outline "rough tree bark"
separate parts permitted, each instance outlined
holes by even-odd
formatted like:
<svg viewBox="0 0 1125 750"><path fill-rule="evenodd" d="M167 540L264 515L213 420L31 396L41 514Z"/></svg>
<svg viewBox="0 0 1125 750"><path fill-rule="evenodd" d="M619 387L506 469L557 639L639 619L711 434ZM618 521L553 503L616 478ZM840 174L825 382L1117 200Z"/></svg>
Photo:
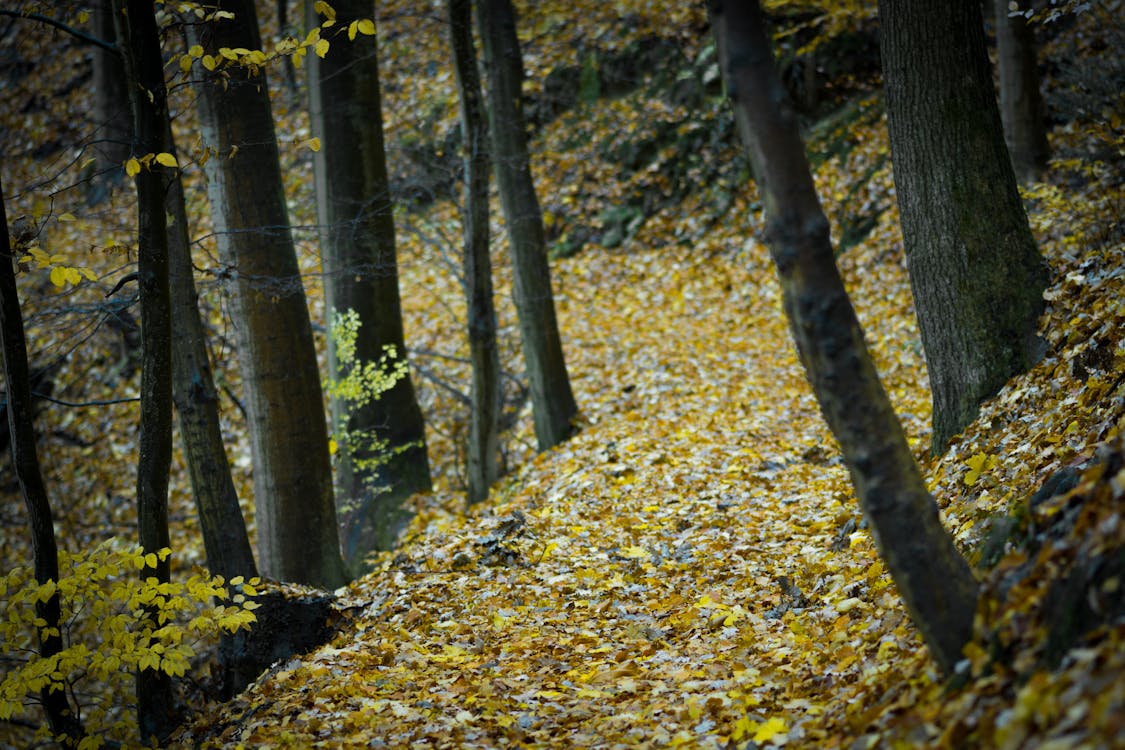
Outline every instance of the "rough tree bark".
<svg viewBox="0 0 1125 750"><path fill-rule="evenodd" d="M937 453L976 416L981 402L996 393L1010 377L1024 371L1043 354L1036 328L1048 271L1030 232L1004 141L985 45L980 4L975 0L880 0L881 42L888 124L896 190L912 287L930 378L934 407L932 448Z"/></svg>
<svg viewBox="0 0 1125 750"><path fill-rule="evenodd" d="M2 189L0 185L0 345L6 386L7 428L10 432L13 469L27 510L32 540L33 563L36 582L41 585L59 580L58 555L51 508L38 460L25 335L14 270L15 259L9 234ZM66 690L53 690L48 687L41 690L40 699L51 731L55 738L66 736L63 747L76 747L86 733L69 703ZM36 602L36 614L45 623L38 632L40 655L48 659L64 650L59 632L61 616L60 594L56 591L48 600Z"/></svg>
<svg viewBox="0 0 1125 750"><path fill-rule="evenodd" d="M258 573L237 493L232 479L219 419L218 402L195 285L182 181L178 175L167 188L166 209L170 222L168 227L169 281L172 311L172 379L173 399L178 417L182 444L189 471L195 505L199 517L208 567L211 573L229 579L236 576L255 577ZM167 137L168 152L176 154L170 132Z"/></svg>
<svg viewBox="0 0 1125 750"><path fill-rule="evenodd" d="M513 293L519 319L522 344L532 399L538 449L545 450L566 439L572 432L577 409L566 368L555 312L541 210L531 176L521 92L523 73L514 10L510 0L479 0L477 7L478 27L483 47L488 84L487 109L493 156L508 236L513 269Z"/></svg>
<svg viewBox="0 0 1125 750"><path fill-rule="evenodd" d="M203 144L215 151L205 167L219 253L231 281L238 349L252 445L259 565L265 576L333 589L347 580L339 549L323 400L308 310L288 219L272 113L264 72L226 64L199 83L197 100ZM188 25L190 39L215 56L219 48L261 49L261 41L253 3L249 0L221 0L218 8L235 16L203 25Z"/></svg>
<svg viewBox="0 0 1125 750"><path fill-rule="evenodd" d="M406 357L396 255L395 231L384 147L376 36L359 33L350 41L345 33L351 23L374 16L372 0L337 0L332 3L337 19L326 57L309 54L310 118L314 134L321 138L321 147L314 157L326 306L330 316L353 309L360 321L354 361L348 368L382 360L387 346L397 354L386 362L389 371ZM336 478L345 559L354 572L361 569L363 560L370 551L390 549L412 516L403 503L410 495L432 489L423 420L409 371L375 401L354 409L341 399L331 399L334 431L351 436L336 454ZM335 378L346 374L336 357L335 342L329 341L329 369ZM310 3L307 11L310 29L320 22Z"/></svg>
<svg viewBox="0 0 1125 750"><path fill-rule="evenodd" d="M1000 110L1006 142L1015 172L1021 181L1032 182L1039 178L1047 168L1050 152L1047 138L1045 105L1041 95L1034 33L1022 13L1028 3L1011 3L1006 0L995 0L995 16L999 76ZM1014 4L1018 7L1013 10L1009 7Z"/></svg>
<svg viewBox="0 0 1125 750"><path fill-rule="evenodd" d="M165 196L168 186L176 177L170 168L154 163L135 175L138 212L137 236L142 355L140 402L139 456L137 471L138 528L141 546L146 553L155 553L170 546L168 519L168 489L172 450L172 402L171 317ZM136 157L168 152L168 115L162 56L154 8L150 0L113 0L114 21L129 90ZM178 724L178 713L170 676L158 669L140 669L137 674L138 724L142 740L162 742ZM170 559L164 556L153 571L141 571L144 577L154 576L162 583L170 582Z"/></svg>
<svg viewBox="0 0 1125 750"><path fill-rule="evenodd" d="M464 174L465 181L463 214L464 242L463 260L467 301L468 333L472 371L471 416L468 452L468 502L472 504L486 499L491 485L498 477L500 391L498 347L491 272L489 212L489 176L490 166L487 125L472 34L472 0L447 0L451 44L461 107Z"/></svg>
<svg viewBox="0 0 1125 750"><path fill-rule="evenodd" d="M970 638L978 589L970 570L940 522L938 508L927 489L866 348L863 334L835 264L828 225L815 192L796 118L776 71L759 3L711 1L710 10L727 87L766 208L770 249L781 281L784 305L801 358L825 418L840 445L862 508L871 525L877 545L914 622L943 671L950 673Z"/></svg>

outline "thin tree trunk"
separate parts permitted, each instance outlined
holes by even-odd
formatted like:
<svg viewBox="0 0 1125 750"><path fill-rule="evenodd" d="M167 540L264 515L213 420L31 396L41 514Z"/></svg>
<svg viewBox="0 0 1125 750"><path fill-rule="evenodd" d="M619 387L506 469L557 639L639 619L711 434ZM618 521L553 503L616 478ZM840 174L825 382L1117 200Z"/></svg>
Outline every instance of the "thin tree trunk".
<svg viewBox="0 0 1125 750"><path fill-rule="evenodd" d="M995 394L1011 376L1024 371L1043 354L1036 332L1048 270L1032 238L1004 140L985 46L979 1L880 0L881 40L888 123L896 189L912 288L933 392L933 450L937 453L977 415L980 403Z"/></svg>
<svg viewBox="0 0 1125 750"><path fill-rule="evenodd" d="M40 585L59 580L58 557L52 514L37 455L29 371L25 336L14 271L14 258L8 228L2 190L0 185L0 338L6 387L8 428L10 432L13 467L27 511L32 539L33 562L36 581ZM66 690L54 690L49 686L41 691L40 698L51 732L55 737L66 736L65 747L76 747L86 732L68 702ZM60 594L56 591L47 601L36 601L36 615L44 622L38 633L41 657L48 660L62 651Z"/></svg>
<svg viewBox="0 0 1125 750"><path fill-rule="evenodd" d="M828 227L812 181L796 117L777 74L759 3L727 3L711 0L711 14L723 70L741 134L756 175L769 219L768 236L772 255L780 277L785 308L800 356L822 411L841 448L863 510L870 523L879 549L913 620L943 671L950 674L971 636L977 589L970 570L940 522L937 505L929 494L867 350L862 331L835 264Z"/></svg>
<svg viewBox="0 0 1125 750"><path fill-rule="evenodd" d="M296 72L292 58L288 55L282 55L281 62L284 72L288 103L294 107L298 104L299 91L296 76ZM282 35L293 35L293 30L290 26L288 15L288 0L276 0L276 8L278 20L278 29ZM306 3L311 7L312 3Z"/></svg>
<svg viewBox="0 0 1125 750"><path fill-rule="evenodd" d="M309 316L288 218L275 133L265 74L231 64L199 84L197 100L203 144L216 152L205 166L219 254L231 277L238 347L253 455L259 566L266 576L333 589L347 580L339 549L323 401ZM248 0L221 0L218 8L235 16L202 25L188 25L190 39L215 56L220 48L261 49L261 42L253 3Z"/></svg>
<svg viewBox="0 0 1125 750"><path fill-rule="evenodd" d="M175 175L168 168L155 163L135 176L138 205L138 278L140 297L142 356L140 403L139 457L137 472L138 527L141 546L146 553L155 553L170 546L167 501L172 448L172 407L171 316L165 194ZM136 156L168 152L168 112L161 51L153 4L148 0L114 0L114 18L129 88ZM170 676L159 669L140 669L137 675L138 722L142 740L162 742L179 722ZM154 571L144 570L142 576L155 576L162 584L170 581L169 557L162 555ZM158 626L155 610L148 612L155 630Z"/></svg>
<svg viewBox="0 0 1125 750"><path fill-rule="evenodd" d="M87 202L92 204L102 201L114 185L122 183L124 176L123 164L129 156L132 139L132 126L128 90L121 56L97 47L93 51L94 119L96 128L92 150L96 158L94 165L95 171L86 189ZM111 0L97 0L92 9L92 17L95 36L103 40L115 39L115 32Z"/></svg>
<svg viewBox="0 0 1125 750"><path fill-rule="evenodd" d="M514 11L510 0L480 0L477 7L478 26L483 46L488 83L488 119L503 211L507 228L513 268L513 289L532 400L538 449L545 450L570 437L578 411L570 385L556 319L541 211L530 172L526 130L523 116L521 87L523 75Z"/></svg>
<svg viewBox="0 0 1125 750"><path fill-rule="evenodd" d="M447 0L450 35L461 106L465 180L463 217L465 242L463 257L468 317L468 331L472 371L471 416L468 452L468 502L472 504L486 499L491 485L498 477L500 392L498 346L491 274L489 211L489 177L490 165L486 119L472 34L472 0Z"/></svg>
<svg viewBox="0 0 1125 750"><path fill-rule="evenodd" d="M248 578L257 576L257 569L237 493L231 475L219 419L218 401L206 344L206 336L198 308L182 182L178 176L170 183L166 198L166 211L171 220L168 231L170 289L172 310L172 388L184 452L190 475L194 500L200 522L208 566L211 573L228 579L240 575ZM167 137L168 151L175 154L171 133Z"/></svg>
<svg viewBox="0 0 1125 750"><path fill-rule="evenodd" d="M325 275L326 308L331 315L354 310L360 321L354 360L345 370L380 361L389 347L396 353L387 357L388 372L406 357L397 267L394 224L383 137L376 36L359 33L350 41L343 32L354 22L371 18L375 9L371 0L337 0L333 5L338 33L333 35L325 58L310 54L310 115L314 133L321 138L321 147L315 156L322 264ZM337 454L337 489L342 510L345 559L353 570L359 570L369 551L390 549L412 516L403 503L410 495L432 489L423 422L409 371L375 401L355 408L339 398L332 400L334 431L348 435ZM336 357L335 342L329 341L329 360L333 378L347 375ZM309 7L309 27L315 26L319 20Z"/></svg>
<svg viewBox="0 0 1125 750"><path fill-rule="evenodd" d="M1015 172L1021 181L1032 182L1039 178L1047 168L1049 158L1044 101L1040 93L1034 32L1020 12L1027 3L1017 3L1017 11L1009 11L1009 0L999 0L995 5L996 32L1000 86L1000 109L1006 141Z"/></svg>

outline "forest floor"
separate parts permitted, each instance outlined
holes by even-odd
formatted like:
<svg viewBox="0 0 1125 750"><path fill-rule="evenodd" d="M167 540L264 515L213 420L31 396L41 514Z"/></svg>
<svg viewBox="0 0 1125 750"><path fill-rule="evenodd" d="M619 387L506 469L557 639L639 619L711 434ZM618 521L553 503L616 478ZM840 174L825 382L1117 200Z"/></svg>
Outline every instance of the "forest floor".
<svg viewBox="0 0 1125 750"><path fill-rule="evenodd" d="M740 158L722 107L711 99L698 111L644 86L577 103L536 126L532 158L550 233L562 251L552 266L556 305L581 421L572 440L536 456L528 404L508 400L507 474L484 503L466 511L461 479L465 410L448 386L467 389L457 251L460 221L454 201L442 200L397 215L407 335L426 417L436 492L415 499L418 513L399 549L376 558L374 571L339 593L340 630L331 644L276 665L233 701L196 707L173 747L871 747L1125 748L1125 625L1120 617L1125 531L1125 229L1125 104L1114 94L1085 108L1072 104L1078 85L1058 71L1098 70L1121 34L1111 4L1069 20L1044 49L1053 111L1072 106L1050 133L1055 158L1048 176L1024 191L1033 230L1054 273L1039 331L1049 345L1046 357L982 407L980 418L939 458L928 455L930 396L905 266L878 87L837 80L847 118L823 120L808 133L817 182L837 242L849 241L838 259L876 363L949 529L983 581L975 638L956 680L943 680L905 612L858 509L847 474L796 357L767 250L756 191L735 166ZM388 144L451 132L457 112L440 23L401 0L380 4ZM529 81L539 81L594 39L606 55L636 53L636 43L673 27L685 60L707 59L701 8L661 10L640 2L597 5L575 23L571 4L538 3L525 44ZM67 518L84 516L78 498L91 498L112 528L128 529L128 480L74 468L131 457L130 412L81 425L53 406L46 417L91 440L78 459L52 443L47 464ZM276 97L295 225L311 226L311 184L302 118ZM518 376L521 368L502 226L496 222L494 250L504 367ZM182 470L173 485L173 547L191 562L201 557ZM249 492L245 437L234 408L226 408L237 481L245 499ZM39 349L63 348L68 333L48 314L31 315ZM320 312L315 243L299 234L315 320ZM210 282L202 292L214 328L224 332L220 286ZM1090 612L1092 632L1067 633L1062 611ZM197 167L185 166L194 215L202 216ZM3 540L4 559L27 559L17 541ZM216 363L224 384L238 385L232 363ZM1059 497L1036 491L1068 478ZM630 24L617 24L617 12L636 5ZM119 233L130 223L127 209L113 218ZM198 265L211 265L203 242Z"/></svg>
<svg viewBox="0 0 1125 750"><path fill-rule="evenodd" d="M1119 474L1125 418L1125 250L1121 226L1121 104L1051 134L1057 159L1046 180L1025 192L1035 234L1054 271L1040 333L1050 344L1048 356L983 407L980 418L938 459L928 457L929 390L906 275L892 195L883 121L879 115L850 127L851 151L824 161L816 176L839 238L840 205L862 190L868 205L882 205L870 234L839 259L881 374L951 531L985 582L975 639L959 679L947 685L912 627L859 513L847 475L794 354L752 187L734 190L728 213L700 228L711 195L692 194L652 215L623 249L591 249L553 265L556 303L583 424L573 440L521 464L482 505L466 512L454 481L418 502L419 514L399 550L378 559L377 571L350 586L341 602L348 621L332 644L277 666L233 702L202 713L178 739L184 746L593 747L1125 747L1125 626L1120 619L1048 657L1045 643L1059 635L1060 578L1096 611L1121 600L1117 575L1098 578L1089 569L1120 565L1125 474ZM548 213L575 182L629 195L598 170L597 134L626 128L642 106L662 117L660 105L625 99L543 128L533 146ZM438 339L425 322L437 263L407 240L403 285L414 325ZM1046 479L1084 473L1077 488L1051 501L1029 500ZM425 221L456 216L438 205Z"/></svg>

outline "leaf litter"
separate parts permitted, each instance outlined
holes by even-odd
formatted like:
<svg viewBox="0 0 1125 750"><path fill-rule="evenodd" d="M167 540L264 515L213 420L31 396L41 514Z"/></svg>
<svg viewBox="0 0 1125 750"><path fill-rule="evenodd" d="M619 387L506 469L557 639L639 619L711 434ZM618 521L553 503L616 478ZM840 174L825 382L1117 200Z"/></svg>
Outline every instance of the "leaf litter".
<svg viewBox="0 0 1125 750"><path fill-rule="evenodd" d="M487 502L464 513L462 495L449 486L417 500L418 515L398 549L343 594L353 618L332 644L273 671L229 704L204 711L180 738L195 746L454 747L1104 747L1125 745L1124 624L1105 623L1050 666L1040 660L1051 614L1050 583L1078 559L1122 549L1120 448L1124 399L1125 248L1103 198L1120 201L1120 166L1059 161L1051 182L1027 190L1032 225L1055 273L1040 331L1050 345L1047 357L984 405L979 419L937 461L928 458L928 388L893 201L883 209L870 235L839 259L881 374L956 542L975 564L989 530L1024 505L1026 539L1066 507L1076 519L1059 539L1031 545L1001 537L996 567L978 567L984 588L976 636L959 681L943 682L906 615L857 508L844 467L795 357L766 248L754 238L761 224L752 185L738 192L727 221L713 226L689 248L678 242L634 242L623 251L593 251L555 262L553 273L570 374L584 416L575 438L527 461L498 484ZM551 191L554 153L568 165L584 159L556 146L549 128L534 145L543 190ZM1027 501L1044 481L1069 466L1082 478L1073 491L1031 508ZM887 152L882 118L866 127L858 148L874 157ZM893 194L888 167L869 174L868 200ZM817 171L823 192L850 178L830 162ZM1085 147L1090 134L1054 133L1056 152ZM1121 581L1111 578L1096 591L1111 600Z"/></svg>
<svg viewBox="0 0 1125 750"><path fill-rule="evenodd" d="M820 163L815 176L838 242L855 207L874 216L872 232L838 259L881 375L956 541L978 568L985 591L961 680L942 682L898 600L855 503L847 474L796 361L768 254L759 241L763 222L753 186L733 186L727 210L716 215L714 192L662 203L618 249L590 248L553 264L557 306L571 378L583 413L578 435L547 454L533 455L528 406L512 403L507 475L484 504L465 513L457 481L457 407L434 388L424 389L438 491L415 499L418 514L399 549L376 560L376 571L340 593L346 622L332 644L277 665L233 701L200 708L176 740L176 747L514 747L1125 747L1125 629L1119 613L1064 649L1051 652L1060 600L1059 580L1075 585L1092 610L1113 613L1121 580L1111 574L1122 550L1120 446L1124 389L1121 103L1081 113L1051 133L1055 159L1049 179L1024 191L1034 232L1055 273L1041 327L1048 356L983 406L980 417L937 461L928 458L928 384L904 266L882 117L864 117L850 130L851 151ZM679 123L693 113L638 91L540 126L533 148L537 184L559 232L598 219L600 207L662 183L661 175L622 175L596 146L637 121ZM459 237L456 207L442 200L405 218L400 230L404 297L411 348L437 351L461 336L459 286L434 237ZM444 54L436 20L403 2L381 5L380 43L389 69L405 72L385 94L390 141L415 112L434 111L438 128L455 128L452 80L420 74ZM624 50L632 38L602 5L576 24L570 4L543 4L524 43L532 82L577 59L575 39L602 37L606 49ZM664 12L629 2L637 37L673 26L689 60L705 45L700 9ZM511 373L520 368L502 227L493 226L503 361ZM1071 35L1057 35L1046 55L1087 56L1104 41L1092 15L1078 15ZM296 223L311 203L307 174L290 169ZM1068 472L1065 493L1033 499L1038 489ZM707 149L709 161L736 160L737 143ZM299 166L302 129L296 126L285 156ZM68 332L44 325L42 335L66 349ZM61 225L58 233L92 231L84 218ZM191 548L190 526L177 530L177 547ZM315 249L305 244L302 262L315 274ZM449 364L450 382L467 382L467 372ZM74 103L59 96L49 103L61 111ZM116 494L75 489L73 497ZM877 95L860 105L878 114ZM62 475L84 476L59 460ZM131 225L125 211L113 232Z"/></svg>

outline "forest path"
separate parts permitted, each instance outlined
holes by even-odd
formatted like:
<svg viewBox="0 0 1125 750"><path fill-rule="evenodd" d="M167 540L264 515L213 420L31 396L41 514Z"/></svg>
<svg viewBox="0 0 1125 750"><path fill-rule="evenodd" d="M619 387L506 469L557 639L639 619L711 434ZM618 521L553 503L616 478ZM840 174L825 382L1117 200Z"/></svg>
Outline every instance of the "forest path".
<svg viewBox="0 0 1125 750"><path fill-rule="evenodd" d="M798 364L764 247L730 236L732 251L692 254L682 250L589 254L558 264L556 293L571 374L585 422L580 434L521 469L466 518L457 500L422 510L398 558L351 587L359 620L330 646L288 664L236 701L227 740L300 745L312 739L365 746L374 736L391 746L501 746L519 743L615 746L690 744L718 747L733 739L823 741L829 734L819 717L839 684L889 664L887 654L920 648L860 521L850 486ZM238 704L255 707L253 727L240 727Z"/></svg>

